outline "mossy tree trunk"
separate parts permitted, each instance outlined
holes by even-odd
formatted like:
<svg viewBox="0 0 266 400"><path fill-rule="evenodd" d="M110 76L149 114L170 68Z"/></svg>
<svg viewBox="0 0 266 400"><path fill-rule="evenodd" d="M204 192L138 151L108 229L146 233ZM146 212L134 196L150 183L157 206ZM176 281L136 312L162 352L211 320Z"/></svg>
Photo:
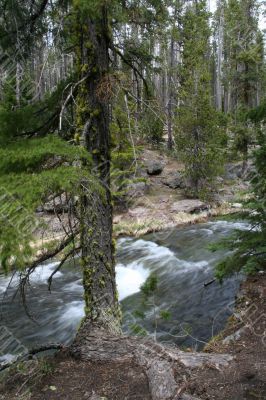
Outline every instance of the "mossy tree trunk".
<svg viewBox="0 0 266 400"><path fill-rule="evenodd" d="M82 179L80 200L81 206L81 234L83 281L85 294L86 312L86 317L81 330L85 331L93 325L102 326L106 329L119 329L119 308L116 289L114 257L114 248L112 238L112 206L110 188L110 139L109 124L110 120L108 95L106 97L109 69L109 58L108 54L109 40L107 9L105 5L100 5L93 13L81 6L76 6L75 11L76 53L76 60L80 83L77 101L76 120L76 137L78 137L92 157L92 177L98 181L97 190L89 178Z"/></svg>

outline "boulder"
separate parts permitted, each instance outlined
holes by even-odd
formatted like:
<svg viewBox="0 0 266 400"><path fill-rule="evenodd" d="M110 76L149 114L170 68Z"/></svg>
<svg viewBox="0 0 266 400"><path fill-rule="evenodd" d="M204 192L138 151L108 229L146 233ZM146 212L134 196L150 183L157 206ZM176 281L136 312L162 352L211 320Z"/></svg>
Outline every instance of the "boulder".
<svg viewBox="0 0 266 400"><path fill-rule="evenodd" d="M160 175L162 172L164 168L163 164L161 162L157 161L152 161L148 163L147 167L147 171L148 175Z"/></svg>
<svg viewBox="0 0 266 400"><path fill-rule="evenodd" d="M216 176L216 183L219 184L223 184L224 183L224 179L222 177L218 176L217 178Z"/></svg>
<svg viewBox="0 0 266 400"><path fill-rule="evenodd" d="M245 167L243 169L243 162L234 163L230 163L225 165L225 171L224 175L225 179L235 180L240 178L244 180L245 181L249 181L253 178L252 177L256 171L254 166L251 161L248 161Z"/></svg>
<svg viewBox="0 0 266 400"><path fill-rule="evenodd" d="M163 181L163 184L173 189L182 188L182 189L186 187L184 179L181 173L178 172L170 176Z"/></svg>
<svg viewBox="0 0 266 400"><path fill-rule="evenodd" d="M133 198L142 197L148 192L149 186L144 182L138 182L134 183L130 183L127 187L126 189L128 198Z"/></svg>
<svg viewBox="0 0 266 400"><path fill-rule="evenodd" d="M174 203L171 207L171 212L180 213L178 212L190 213L194 213L203 211L209 209L209 205L199 200L193 199L188 199L184 200L181 200Z"/></svg>
<svg viewBox="0 0 266 400"><path fill-rule="evenodd" d="M241 178L243 170L243 164L242 162L240 163L230 163L225 165L225 170L224 175L225 179L233 180Z"/></svg>
<svg viewBox="0 0 266 400"><path fill-rule="evenodd" d="M59 214L66 212L72 207L77 204L78 199L77 197L73 200L74 199L68 197L65 193L61 194L61 195L54 198L51 196L46 203L45 203L41 206L37 208L37 212L53 213L55 212Z"/></svg>
<svg viewBox="0 0 266 400"><path fill-rule="evenodd" d="M243 204L241 203L232 203L231 206L232 208L239 209L243 208Z"/></svg>

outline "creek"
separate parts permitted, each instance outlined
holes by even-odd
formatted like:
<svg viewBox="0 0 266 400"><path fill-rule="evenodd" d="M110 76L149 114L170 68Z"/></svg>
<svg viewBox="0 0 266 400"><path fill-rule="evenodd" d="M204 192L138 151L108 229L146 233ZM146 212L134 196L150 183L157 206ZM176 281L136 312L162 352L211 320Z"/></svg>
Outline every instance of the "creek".
<svg viewBox="0 0 266 400"><path fill-rule="evenodd" d="M228 317L233 311L234 302L242 277L236 276L225 280L222 286L217 281L205 287L204 284L213 280L215 265L228 254L224 251L210 252L208 245L231 234L236 229L249 229L248 223L215 220L207 223L194 225L154 234L149 234L139 239L133 238L120 238L118 242L116 271L119 296L124 314L123 327L125 332L130 332L133 327L143 327L149 334L155 334L156 325L156 337L158 341L175 343L180 346L201 349L207 341L224 327ZM19 343L27 347L31 347L50 342L70 343L84 314L83 291L81 273L77 260L69 263L55 275L51 293L47 289L47 280L58 263L52 262L39 266L31 277L31 284L27 294L27 301L30 313L34 316L34 321L27 317L19 296L14 297L17 287L17 278L0 275L0 295L2 299L0 306L0 332L7 331L12 339L8 342L0 336L0 361L11 359ZM152 272L157 275L158 287L152 300L148 299L144 302L140 288Z"/></svg>

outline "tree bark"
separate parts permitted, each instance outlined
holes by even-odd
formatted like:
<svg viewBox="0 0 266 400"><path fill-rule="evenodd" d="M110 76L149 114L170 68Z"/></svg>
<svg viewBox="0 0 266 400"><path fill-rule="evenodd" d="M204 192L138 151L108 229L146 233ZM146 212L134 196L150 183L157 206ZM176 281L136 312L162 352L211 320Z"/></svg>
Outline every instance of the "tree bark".
<svg viewBox="0 0 266 400"><path fill-rule="evenodd" d="M81 80L85 78L79 88L79 93L77 101L76 120L77 134L81 137L81 141L92 158L91 171L87 171L89 176L82 179L80 200L81 212L81 237L82 259L84 294L86 309L86 316L79 333L77 340L84 339L94 326L101 326L106 330L119 332L120 317L115 278L114 249L112 238L112 209L110 187L110 148L108 83L109 61L108 53L109 43L108 22L106 5L99 5L98 14L92 18L81 9L77 8L77 32L76 62Z"/></svg>

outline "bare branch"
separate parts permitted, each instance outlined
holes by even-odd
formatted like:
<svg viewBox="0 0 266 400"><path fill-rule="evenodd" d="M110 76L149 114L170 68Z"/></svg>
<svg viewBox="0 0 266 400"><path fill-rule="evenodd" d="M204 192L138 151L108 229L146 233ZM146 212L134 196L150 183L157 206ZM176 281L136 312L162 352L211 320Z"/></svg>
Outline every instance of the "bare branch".
<svg viewBox="0 0 266 400"><path fill-rule="evenodd" d="M60 271L60 270L68 259L72 256L76 255L74 254L81 250L81 247L77 247L79 248L74 248L69 251L64 257L61 261L60 263L53 272L50 276L47 281L48 283L48 290L50 291L51 289L52 281L55 274Z"/></svg>
<svg viewBox="0 0 266 400"><path fill-rule="evenodd" d="M62 121L64 112L67 105L70 100L73 96L73 91L82 83L88 78L88 75L86 75L73 86L71 86L70 92L67 97L61 109L59 117L59 131L63 130L62 129Z"/></svg>

